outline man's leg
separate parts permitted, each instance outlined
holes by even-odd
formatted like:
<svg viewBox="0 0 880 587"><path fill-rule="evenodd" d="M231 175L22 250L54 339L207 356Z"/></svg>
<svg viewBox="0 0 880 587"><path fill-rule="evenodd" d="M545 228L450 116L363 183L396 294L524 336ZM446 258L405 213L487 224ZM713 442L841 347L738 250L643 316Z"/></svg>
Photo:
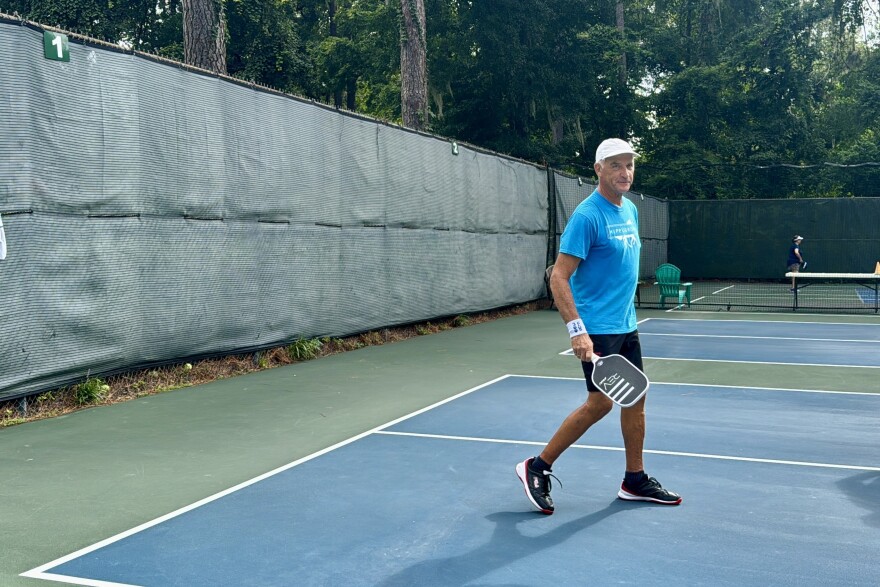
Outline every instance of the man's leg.
<svg viewBox="0 0 880 587"><path fill-rule="evenodd" d="M573 411L563 422L541 453L540 458L549 465L553 464L563 452L585 434L588 429L611 411L613 402L602 393L590 391L586 402Z"/></svg>
<svg viewBox="0 0 880 587"><path fill-rule="evenodd" d="M643 396L637 403L630 407L621 409L620 417L622 434L625 448L626 462L626 472L632 472L644 471L643 450L646 426L645 421L645 402L647 396Z"/></svg>
<svg viewBox="0 0 880 587"><path fill-rule="evenodd" d="M621 409L621 429L625 447L626 465L624 480L617 496L626 500L647 501L675 506L681 502L681 496L664 489L656 479L647 475L644 470L643 451L646 426L645 409L647 394L631 407ZM638 334L634 332L629 334L621 349L620 353L638 367L643 369L643 364Z"/></svg>
<svg viewBox="0 0 880 587"><path fill-rule="evenodd" d="M533 505L541 512L548 515L553 513L554 505L550 495L551 484L550 480L552 464L593 425L610 412L614 403L598 390L591 381L593 362L581 362L588 391L587 400L567 416L539 456L518 463L516 468L517 474L524 486L527 496ZM595 353L602 355L616 353L615 343L619 346L622 336L596 335L592 337Z"/></svg>
<svg viewBox="0 0 880 587"><path fill-rule="evenodd" d="M533 505L542 513L549 515L553 513L555 508L550 494L551 486L551 466L561 454L575 442L596 422L606 415L612 408L612 401L599 392L589 392L587 401L576 409L565 419L538 458L529 458L517 464L516 469L517 474L524 486L527 496Z"/></svg>

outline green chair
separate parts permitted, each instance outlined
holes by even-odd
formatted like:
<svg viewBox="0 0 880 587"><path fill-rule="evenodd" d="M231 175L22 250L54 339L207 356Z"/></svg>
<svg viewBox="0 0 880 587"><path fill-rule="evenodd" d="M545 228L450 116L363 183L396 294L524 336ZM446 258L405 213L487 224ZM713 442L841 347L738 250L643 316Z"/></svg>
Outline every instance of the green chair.
<svg viewBox="0 0 880 587"><path fill-rule="evenodd" d="M659 304L661 308L665 308L665 299L669 297L677 299L679 306L686 301L688 307L690 307L691 301L691 289L692 283L688 282L684 283L681 282L681 270L674 265L666 263L659 266L656 270L655 276L657 281L655 283L659 288Z"/></svg>

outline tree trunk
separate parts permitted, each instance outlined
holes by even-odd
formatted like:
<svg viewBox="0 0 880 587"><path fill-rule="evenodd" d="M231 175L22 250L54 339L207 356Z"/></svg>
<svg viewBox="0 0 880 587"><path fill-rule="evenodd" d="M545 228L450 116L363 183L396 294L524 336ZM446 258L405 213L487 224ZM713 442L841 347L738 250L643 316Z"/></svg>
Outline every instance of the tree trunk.
<svg viewBox="0 0 880 587"><path fill-rule="evenodd" d="M337 30L338 30L336 18L337 10L337 2L334 0L329 0L328 3L329 31L329 37L337 37ZM342 107L343 95L341 88L335 88L333 94L334 107L338 109ZM335 77L335 72L332 73Z"/></svg>
<svg viewBox="0 0 880 587"><path fill-rule="evenodd" d="M626 52L622 50L619 60L619 82L621 91L624 91L627 81L627 59ZM624 40L625 25L624 22L624 7L623 0L617 0L616 9L616 27L620 34L622 40Z"/></svg>
<svg viewBox="0 0 880 587"><path fill-rule="evenodd" d="M182 0L183 15L184 57L186 63L215 73L226 74L226 26L222 0Z"/></svg>
<svg viewBox="0 0 880 587"><path fill-rule="evenodd" d="M401 101L403 122L405 126L420 130L426 129L428 120L428 104L426 50L426 21L424 0L401 0L404 27L401 33Z"/></svg>

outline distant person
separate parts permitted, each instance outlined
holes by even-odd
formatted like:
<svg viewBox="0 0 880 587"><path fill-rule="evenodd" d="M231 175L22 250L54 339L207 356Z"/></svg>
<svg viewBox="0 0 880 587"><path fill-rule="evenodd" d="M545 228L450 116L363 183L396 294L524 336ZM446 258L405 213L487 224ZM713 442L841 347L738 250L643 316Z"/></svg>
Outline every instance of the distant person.
<svg viewBox="0 0 880 587"><path fill-rule="evenodd" d="M798 273L801 267L806 265L806 264L800 251L800 245L803 240L803 237L799 235L795 235L792 239L792 244L789 248L787 263L787 270L791 273ZM791 285L790 292L794 293L796 286L796 279L793 275Z"/></svg>
<svg viewBox="0 0 880 587"><path fill-rule="evenodd" d="M598 177L598 187L574 211L561 237L559 253L550 280L550 286L562 319L567 325L574 353L581 362L588 392L586 401L566 418L540 454L517 464L516 470L530 502L541 512L548 515L554 513L554 504L550 495L552 466L562 453L612 410L613 402L592 383L592 355L621 354L641 369L643 365L634 302L639 272L640 243L637 208L624 195L631 187L634 176L634 160L637 154L625 140L607 138L597 149L594 169ZM620 418L626 459L625 475L617 494L621 499L676 505L682 501L680 496L663 488L659 482L644 472L645 396L635 404L621 410Z"/></svg>

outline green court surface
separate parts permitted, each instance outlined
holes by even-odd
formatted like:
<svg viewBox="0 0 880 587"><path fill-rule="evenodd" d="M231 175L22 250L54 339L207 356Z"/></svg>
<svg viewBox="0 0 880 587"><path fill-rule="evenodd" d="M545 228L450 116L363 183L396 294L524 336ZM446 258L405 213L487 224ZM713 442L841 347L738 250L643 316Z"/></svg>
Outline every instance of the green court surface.
<svg viewBox="0 0 880 587"><path fill-rule="evenodd" d="M0 585L7 587L48 585L52 582L19 577L23 572L120 533L505 374L582 377L579 362L561 353L568 348L568 336L557 311L544 310L253 374L0 430ZM801 366L726 362L647 359L646 370L652 381L813 390L880 392L876 368ZM679 319L880 324L878 317L792 314L666 312L647 309L639 313L640 319L674 317ZM521 491L511 473L511 492Z"/></svg>

